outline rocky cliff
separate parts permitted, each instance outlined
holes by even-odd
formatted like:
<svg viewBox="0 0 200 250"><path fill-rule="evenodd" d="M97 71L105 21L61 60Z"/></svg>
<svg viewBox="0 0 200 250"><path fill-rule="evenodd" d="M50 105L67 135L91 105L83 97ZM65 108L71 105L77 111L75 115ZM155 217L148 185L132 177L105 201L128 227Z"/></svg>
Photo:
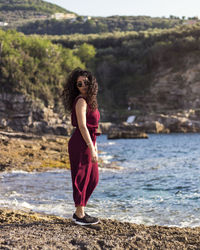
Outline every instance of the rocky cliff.
<svg viewBox="0 0 200 250"><path fill-rule="evenodd" d="M0 128L9 131L13 131L11 130L40 134L47 133L49 134L66 135L70 134L72 129L70 119L69 121L70 116L63 116L55 112L52 107L46 107L40 102L31 100L31 98L26 96L22 94L0 93Z"/></svg>
<svg viewBox="0 0 200 250"><path fill-rule="evenodd" d="M148 90L144 95L132 98L129 99L130 106L132 111L139 110L140 114L135 118L134 124L138 124L143 127L145 131L150 133L153 132L159 133L160 132L200 132L200 63L198 59L198 55L193 55L189 57L189 55L179 59L180 63L179 65L171 63L169 68L162 64L155 72L154 77Z"/></svg>
<svg viewBox="0 0 200 250"><path fill-rule="evenodd" d="M177 71L177 65L174 65L172 61L171 67L166 67L162 65L155 71L154 78L149 89L146 94L137 98L130 98L130 102L136 109L138 108L145 111L152 112L159 112L159 113L167 111L184 110L192 109L196 109L200 108L200 63L197 57L193 55L183 58L180 66Z"/></svg>

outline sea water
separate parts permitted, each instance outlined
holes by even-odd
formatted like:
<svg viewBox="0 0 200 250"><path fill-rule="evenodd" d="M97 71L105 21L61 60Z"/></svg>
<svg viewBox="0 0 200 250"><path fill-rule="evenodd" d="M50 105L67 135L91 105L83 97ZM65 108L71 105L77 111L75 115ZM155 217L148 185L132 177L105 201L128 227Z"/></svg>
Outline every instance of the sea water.
<svg viewBox="0 0 200 250"><path fill-rule="evenodd" d="M86 209L89 214L104 218L117 219L117 220L149 225L160 225L186 227L187 226L191 227L200 226L200 134L150 134L148 139L126 139L108 140L105 135L98 137L98 148L100 152L100 156L107 162L116 162L124 169L100 169L100 178L99 183L89 201ZM38 212L43 212L69 218L71 217L74 210L72 195L71 175L69 170L52 170L52 171L40 173L36 172L29 173L21 171L14 171L10 173L4 172L0 173L0 207L5 207L27 209Z"/></svg>

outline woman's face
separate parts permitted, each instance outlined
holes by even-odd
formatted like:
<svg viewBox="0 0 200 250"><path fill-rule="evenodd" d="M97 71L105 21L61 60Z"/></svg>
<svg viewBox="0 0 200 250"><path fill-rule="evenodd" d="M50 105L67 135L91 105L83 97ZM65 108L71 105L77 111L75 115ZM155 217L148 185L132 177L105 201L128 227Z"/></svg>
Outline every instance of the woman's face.
<svg viewBox="0 0 200 250"><path fill-rule="evenodd" d="M85 76L79 76L76 83L78 89L81 95L86 96L87 96L88 87L89 83L88 78Z"/></svg>

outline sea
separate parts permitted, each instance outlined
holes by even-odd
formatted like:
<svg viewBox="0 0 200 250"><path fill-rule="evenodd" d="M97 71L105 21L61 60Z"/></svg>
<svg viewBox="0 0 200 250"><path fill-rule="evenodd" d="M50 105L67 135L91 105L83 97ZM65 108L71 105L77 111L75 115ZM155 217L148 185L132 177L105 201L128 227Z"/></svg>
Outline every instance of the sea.
<svg viewBox="0 0 200 250"><path fill-rule="evenodd" d="M105 162L119 165L121 168L113 169L104 167L99 170L100 176L99 183L91 197L86 208L87 213L101 218L116 219L123 222L130 222L138 224L153 225L187 227L195 227L200 226L200 134L195 133L187 134L178 133L174 134L149 134L149 139L118 139L108 140L106 135L101 135L97 139L99 155ZM50 214L57 215L66 218L71 218L74 211L74 205L72 195L71 175L70 170L59 170L55 169L47 172L34 172L30 173L22 171L4 172L0 172L0 207L7 207L17 209L23 209Z"/></svg>

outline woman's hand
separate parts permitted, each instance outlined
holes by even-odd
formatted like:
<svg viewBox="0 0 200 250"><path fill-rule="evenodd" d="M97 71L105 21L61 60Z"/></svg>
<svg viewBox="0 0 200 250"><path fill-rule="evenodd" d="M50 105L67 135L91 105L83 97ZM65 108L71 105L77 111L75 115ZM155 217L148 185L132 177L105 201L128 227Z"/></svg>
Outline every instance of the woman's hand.
<svg viewBox="0 0 200 250"><path fill-rule="evenodd" d="M98 162L98 154L95 148L94 147L94 146L90 149L91 151L92 162L95 162L93 163Z"/></svg>

